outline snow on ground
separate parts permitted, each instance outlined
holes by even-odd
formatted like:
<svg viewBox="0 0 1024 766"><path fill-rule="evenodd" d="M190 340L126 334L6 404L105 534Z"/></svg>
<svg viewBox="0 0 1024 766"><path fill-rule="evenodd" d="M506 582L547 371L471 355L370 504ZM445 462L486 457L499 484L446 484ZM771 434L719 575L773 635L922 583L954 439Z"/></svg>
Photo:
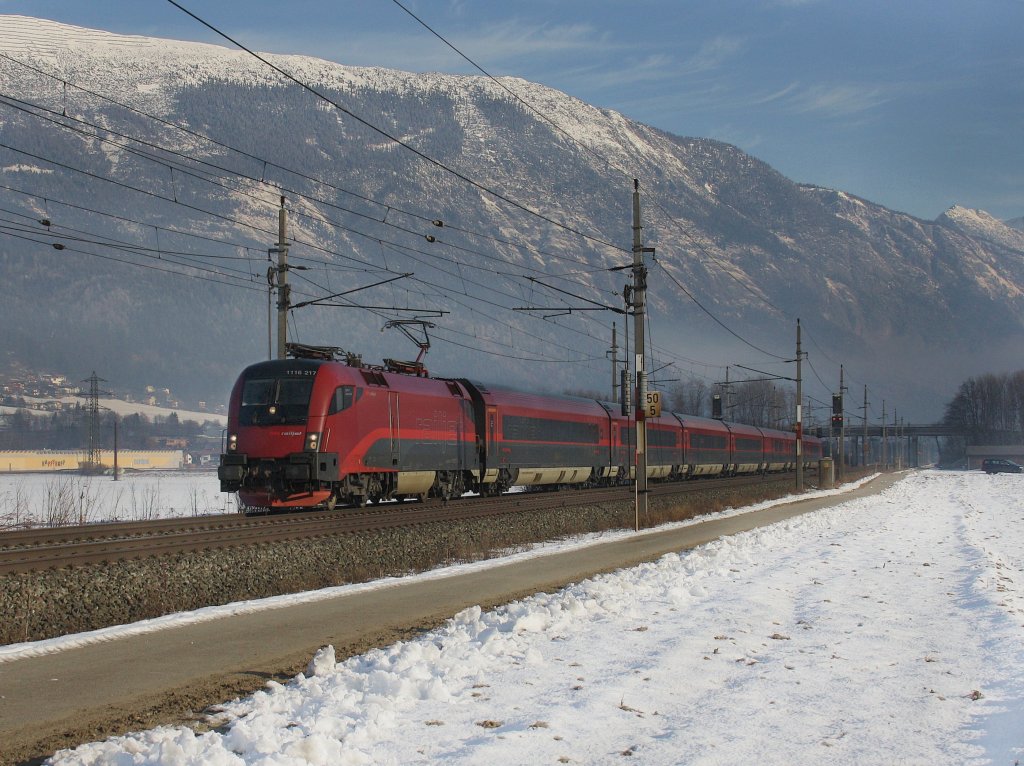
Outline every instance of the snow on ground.
<svg viewBox="0 0 1024 766"><path fill-rule="evenodd" d="M147 472L124 472L115 482L112 476L87 476L72 472L46 473L0 473L0 530L31 526L46 526L95 523L109 521L132 521L181 516L191 516L235 512L234 495L221 493L216 473L212 471Z"/></svg>
<svg viewBox="0 0 1024 766"><path fill-rule="evenodd" d="M1014 764L1024 751L1024 482L1021 476L927 471L911 475L881 494L738 535L486 612L468 608L435 632L337 663L331 647L320 650L305 674L224 706L218 729L198 735L186 728L160 728L56 753L53 764L197 764L624 763L662 764L813 763Z"/></svg>
<svg viewBox="0 0 1024 766"><path fill-rule="evenodd" d="M181 421L193 421L199 423L213 422L226 427L227 419L226 415L200 411L193 411L127 401L121 399L100 397L97 401L101 409L113 412L122 417L137 414L153 420L157 418L167 418L174 415ZM82 396L65 396L59 398L22 396L22 400L26 406L0 406L0 413L7 414L23 411L33 416L50 418L54 413L53 406L58 405L64 409L83 408L89 407L89 398Z"/></svg>

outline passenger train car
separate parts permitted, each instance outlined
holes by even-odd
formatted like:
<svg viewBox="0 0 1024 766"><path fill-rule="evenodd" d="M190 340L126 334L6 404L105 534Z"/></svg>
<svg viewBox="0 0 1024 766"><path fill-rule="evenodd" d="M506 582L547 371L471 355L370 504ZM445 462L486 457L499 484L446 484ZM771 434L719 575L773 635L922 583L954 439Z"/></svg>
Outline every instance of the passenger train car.
<svg viewBox="0 0 1024 766"><path fill-rule="evenodd" d="M626 482L635 476L635 423L614 405L592 399L530 393L463 379L442 379L325 359L298 358L257 363L243 370L231 393L226 446L218 471L222 492L237 492L245 506L270 509L363 504L389 499L439 497L448 499L469 491L495 495L513 486L550 488ZM695 477L791 470L795 465L795 434L673 413L647 419L648 478L678 480ZM809 467L821 457L821 440L804 436L802 457Z"/></svg>

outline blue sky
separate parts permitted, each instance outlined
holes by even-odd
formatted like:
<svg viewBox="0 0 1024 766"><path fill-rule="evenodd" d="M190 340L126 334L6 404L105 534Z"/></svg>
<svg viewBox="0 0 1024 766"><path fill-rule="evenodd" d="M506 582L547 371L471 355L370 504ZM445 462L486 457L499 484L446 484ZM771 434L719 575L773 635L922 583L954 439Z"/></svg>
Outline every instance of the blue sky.
<svg viewBox="0 0 1024 766"><path fill-rule="evenodd" d="M736 144L793 179L838 188L922 218L931 219L953 204L983 209L1002 219L1024 215L1024 0L882 0L699 0L403 0L403 4L493 75L519 75L679 135L709 137ZM390 0L203 0L178 0L183 5L246 44L267 51L313 55L346 64L373 65L417 71L472 72L471 67ZM220 40L165 0L0 0L0 13L18 13L117 32L212 42Z"/></svg>

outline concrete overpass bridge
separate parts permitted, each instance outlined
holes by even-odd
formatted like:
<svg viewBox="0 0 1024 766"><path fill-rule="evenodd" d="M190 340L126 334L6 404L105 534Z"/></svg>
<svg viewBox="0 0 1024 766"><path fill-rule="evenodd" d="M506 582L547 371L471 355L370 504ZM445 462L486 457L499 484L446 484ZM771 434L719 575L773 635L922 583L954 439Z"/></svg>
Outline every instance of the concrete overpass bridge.
<svg viewBox="0 0 1024 766"><path fill-rule="evenodd" d="M965 435L960 428L943 424L905 424L884 426L868 424L867 427L854 425L847 426L843 431L844 443L843 447L844 465L851 467L870 465L901 468L918 467L936 462L939 454L939 439ZM839 453L840 429L825 429L825 437L830 443L832 456L837 460Z"/></svg>
<svg viewBox="0 0 1024 766"><path fill-rule="evenodd" d="M907 468L933 464L939 459L939 439L961 437L968 445L965 466L977 469L983 457L1007 457L1019 462L1024 456L1020 432L995 432L988 434L994 441L972 446L971 434L959 427L942 424L906 424L881 426L868 424L867 429L862 425L848 426L844 431L844 464L848 467L875 465L884 467ZM838 461L840 434L839 429L824 429L832 457Z"/></svg>
<svg viewBox="0 0 1024 766"><path fill-rule="evenodd" d="M917 437L951 437L963 435L963 431L959 427L940 424L922 425L904 424L899 426L889 425L884 428L886 436L893 436L898 433L902 437L912 438ZM869 425L866 430L867 438L881 438L883 434L883 427L879 425ZM854 426L845 428L845 434L848 439L854 435L863 437L866 431L863 427Z"/></svg>

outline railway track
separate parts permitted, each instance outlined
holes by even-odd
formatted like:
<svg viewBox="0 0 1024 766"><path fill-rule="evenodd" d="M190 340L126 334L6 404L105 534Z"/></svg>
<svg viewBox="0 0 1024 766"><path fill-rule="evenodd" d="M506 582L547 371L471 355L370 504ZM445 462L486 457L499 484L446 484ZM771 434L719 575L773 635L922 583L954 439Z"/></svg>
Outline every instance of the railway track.
<svg viewBox="0 0 1024 766"><path fill-rule="evenodd" d="M257 516L235 514L164 519L141 522L119 522L67 527L20 530L0 533L0 575L177 554L299 539L362 533L441 522L453 522L512 513L533 512L573 506L632 501L633 488L619 487L555 492L514 493L495 498L464 498L447 504L440 501L391 503L371 507ZM758 476L651 485L648 493L654 497L710 490L721 487L735 488L786 480L784 476L764 478Z"/></svg>

